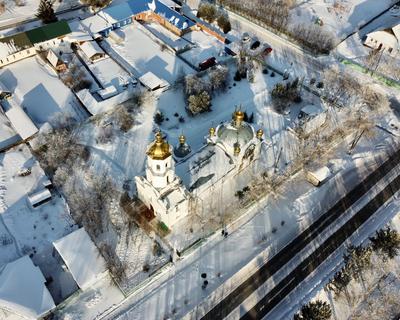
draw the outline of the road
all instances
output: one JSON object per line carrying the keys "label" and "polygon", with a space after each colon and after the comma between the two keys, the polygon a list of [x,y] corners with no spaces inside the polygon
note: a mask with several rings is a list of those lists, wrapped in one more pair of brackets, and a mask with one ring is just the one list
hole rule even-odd
{"label": "road", "polygon": [[[400,150],[398,150],[386,161],[369,175],[345,196],[341,199],[330,209],[325,213],[306,230],[294,239],[284,248],[209,311],[209,312],[200,319],[205,320],[223,319],[227,316],[258,288],[286,264],[299,252],[305,248],[309,243],[325,230],[342,215],[358,200],[363,196],[379,181],[400,162]],[[313,253],[310,257],[305,260],[310,265],[310,269],[302,263],[299,267],[286,278],[275,287],[271,292],[272,296],[269,294],[258,303],[243,319],[259,319],[259,315],[265,315],[286,295],[311,272],[311,266],[319,265],[324,259],[319,259],[316,254],[326,257],[331,253],[352,233],[374,213],[393,193],[399,189],[400,177],[397,177],[394,182],[389,185],[363,208],[357,213],[356,218],[354,218],[327,240],[324,244],[327,248],[322,245],[322,251],[318,250],[318,253]]]}

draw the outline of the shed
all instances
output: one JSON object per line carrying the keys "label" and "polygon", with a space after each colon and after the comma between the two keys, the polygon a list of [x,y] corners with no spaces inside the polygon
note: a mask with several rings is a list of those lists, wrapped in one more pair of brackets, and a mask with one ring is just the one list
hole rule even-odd
{"label": "shed", "polygon": [[152,91],[160,88],[164,88],[169,86],[169,83],[165,80],[158,77],[153,73],[149,71],[139,78],[139,81],[150,90]]}
{"label": "shed", "polygon": [[299,118],[306,117],[307,117],[311,118],[316,116],[321,113],[322,113],[323,110],[314,105],[307,105],[301,109],[299,114]]}
{"label": "shed", "polygon": [[103,276],[107,269],[103,258],[85,230],[84,228],[81,228],[54,242],[53,244],[65,263],[71,273],[77,284],[81,289],[85,289],[94,283]]}
{"label": "shed", "polygon": [[35,208],[46,202],[47,202],[51,199],[51,195],[50,191],[46,188],[39,191],[33,193],[28,196],[28,200],[32,207]]}
{"label": "shed", "polygon": [[306,177],[307,181],[317,187],[319,186],[328,180],[331,175],[331,172],[329,168],[325,166],[313,171],[307,171],[306,173]]}
{"label": "shed", "polygon": [[103,99],[107,99],[118,94],[118,90],[117,89],[114,85],[110,85],[105,88],[98,91],[97,92],[100,96]]}
{"label": "shed", "polygon": [[47,59],[54,68],[58,71],[65,71],[67,67],[66,66],[66,65],[58,56],[52,49],[49,49],[47,55]]}
{"label": "shed", "polygon": [[105,53],[95,41],[86,41],[88,42],[84,42],[80,47],[82,51],[87,58],[92,61],[92,62],[105,57]]}
{"label": "shed", "polygon": [[36,319],[44,316],[55,307],[53,299],[45,285],[46,280],[43,275],[39,267],[35,266],[29,256],[24,256],[16,260],[5,265],[0,271],[0,307],[29,319]]}
{"label": "shed", "polygon": [[30,138],[38,132],[38,128],[36,126],[23,109],[17,105],[15,105],[7,111],[5,113],[11,123],[13,127],[23,140]]}

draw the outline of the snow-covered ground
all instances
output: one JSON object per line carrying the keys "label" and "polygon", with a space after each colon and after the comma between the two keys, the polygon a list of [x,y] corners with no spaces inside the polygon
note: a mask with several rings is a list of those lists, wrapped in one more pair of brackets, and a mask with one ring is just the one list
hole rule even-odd
{"label": "snow-covered ground", "polygon": [[139,77],[150,71],[160,78],[164,79],[171,84],[173,84],[179,75],[183,73],[187,74],[195,72],[190,67],[176,56],[167,50],[162,50],[161,46],[157,43],[144,32],[144,27],[137,23],[134,23],[118,30],[124,40],[118,44],[114,43],[110,38],[106,40],[112,47],[120,57],[126,63],[130,65],[130,70],[135,76]]}
{"label": "snow-covered ground", "polygon": [[[400,272],[399,264],[400,260],[399,256],[385,264],[377,257],[374,254],[372,258],[373,264],[373,268],[365,272],[364,276],[365,282],[352,280],[347,289],[349,299],[343,294],[338,297],[334,297],[334,293],[324,288],[328,281],[343,265],[343,255],[346,251],[346,246],[351,245],[368,244],[368,237],[373,236],[376,230],[387,225],[400,232],[400,216],[399,211],[400,207],[399,194],[398,193],[378,210],[374,217],[370,219],[360,228],[358,232],[354,233],[349,240],[322,264],[308,279],[305,285],[298,287],[268,315],[272,318],[276,318],[289,319],[304,304],[311,300],[316,299],[326,301],[330,304],[333,311],[333,318],[336,320],[353,319],[363,319],[367,311],[369,319],[389,319],[398,313],[398,309],[390,317],[390,305],[399,307],[396,297],[400,288],[398,279]],[[386,295],[392,291],[393,290],[394,295]],[[390,301],[392,297],[394,300]]]}
{"label": "snow-covered ground", "polygon": [[70,114],[76,118],[82,120],[84,116],[82,112],[81,108],[72,92],[59,79],[56,72],[52,69],[42,60],[38,56],[34,56],[15,63],[0,70],[0,82],[9,90],[24,109],[35,124],[39,127],[48,121],[57,113],[61,112]]}
{"label": "snow-covered ground", "polygon": [[[20,21],[27,20],[34,18],[34,14],[37,10],[40,2],[40,0],[6,0],[2,2],[5,4],[5,12],[0,15],[0,26],[5,26],[20,22]],[[73,8],[79,6],[80,4],[79,0],[70,0],[66,1],[55,1],[53,7],[56,12]]]}
{"label": "snow-covered ground", "polygon": [[310,1],[297,1],[298,5],[292,10],[291,18],[291,22],[295,24],[303,22],[307,24],[315,23],[318,18],[322,19],[323,27],[336,35],[341,40],[353,32],[357,31],[360,27],[393,5],[398,1],[392,0],[382,0],[378,1],[370,0],[312,0]]}
{"label": "snow-covered ground", "polygon": [[[0,179],[1,183],[0,208],[0,226],[1,230],[0,265],[10,262],[23,255],[29,254],[35,264],[39,266],[45,277],[52,277],[53,279],[50,284],[50,290],[55,301],[59,301],[70,290],[74,288],[73,283],[68,284],[68,275],[64,274],[57,260],[52,255],[53,247],[52,242],[71,232],[76,227],[70,215],[67,204],[57,193],[53,193],[51,201],[33,209],[28,200],[28,194],[44,189],[44,184],[48,179],[27,146],[23,144],[0,154]],[[31,168],[31,174],[24,177],[18,175],[19,170]]]}

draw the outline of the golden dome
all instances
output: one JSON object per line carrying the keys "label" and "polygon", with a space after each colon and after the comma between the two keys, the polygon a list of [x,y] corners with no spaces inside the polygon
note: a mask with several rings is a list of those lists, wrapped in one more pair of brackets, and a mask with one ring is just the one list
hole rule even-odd
{"label": "golden dome", "polygon": [[179,142],[180,144],[184,144],[186,140],[184,135],[180,135],[179,138]]}
{"label": "golden dome", "polygon": [[163,160],[170,156],[171,155],[170,148],[168,142],[164,141],[160,132],[157,132],[155,136],[155,140],[151,146],[149,148],[146,154],[154,160]]}
{"label": "golden dome", "polygon": [[236,127],[240,126],[244,119],[244,118],[245,115],[243,111],[239,110],[238,110],[234,112],[232,117],[233,117],[234,122]]}
{"label": "golden dome", "polygon": [[215,135],[215,129],[216,128],[212,127],[209,129],[209,133],[211,137]]}
{"label": "golden dome", "polygon": [[258,129],[260,130],[257,130],[257,138],[261,140],[263,136],[263,134],[264,134],[262,129]]}

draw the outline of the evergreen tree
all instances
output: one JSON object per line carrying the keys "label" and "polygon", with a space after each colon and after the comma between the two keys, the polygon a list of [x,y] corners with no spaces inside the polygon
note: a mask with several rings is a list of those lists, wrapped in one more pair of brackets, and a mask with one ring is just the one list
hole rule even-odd
{"label": "evergreen tree", "polygon": [[372,249],[376,252],[381,255],[384,261],[387,261],[388,259],[392,259],[398,255],[400,250],[400,237],[399,233],[395,230],[393,230],[389,227],[377,231],[375,237],[371,237],[370,240],[372,244]]}
{"label": "evergreen tree", "polygon": [[294,320],[327,320],[331,318],[332,312],[332,311],[329,304],[320,300],[318,300],[314,302],[310,302],[307,304],[302,306],[302,307],[298,313],[294,315]]}
{"label": "evergreen tree", "polygon": [[51,23],[57,21],[57,18],[54,11],[52,2],[49,0],[40,0],[39,6],[37,12],[36,17],[42,20],[44,24]]}
{"label": "evergreen tree", "polygon": [[347,254],[344,255],[344,260],[347,268],[350,274],[354,278],[358,278],[359,276],[362,280],[362,274],[367,267],[368,269],[371,265],[371,257],[372,251],[370,247],[365,247],[361,246],[350,246],[347,250]]}
{"label": "evergreen tree", "polygon": [[347,287],[351,280],[351,276],[348,271],[346,267],[343,268],[343,269],[337,272],[331,280],[328,285],[328,288],[333,291],[337,295],[338,295],[345,291]]}

